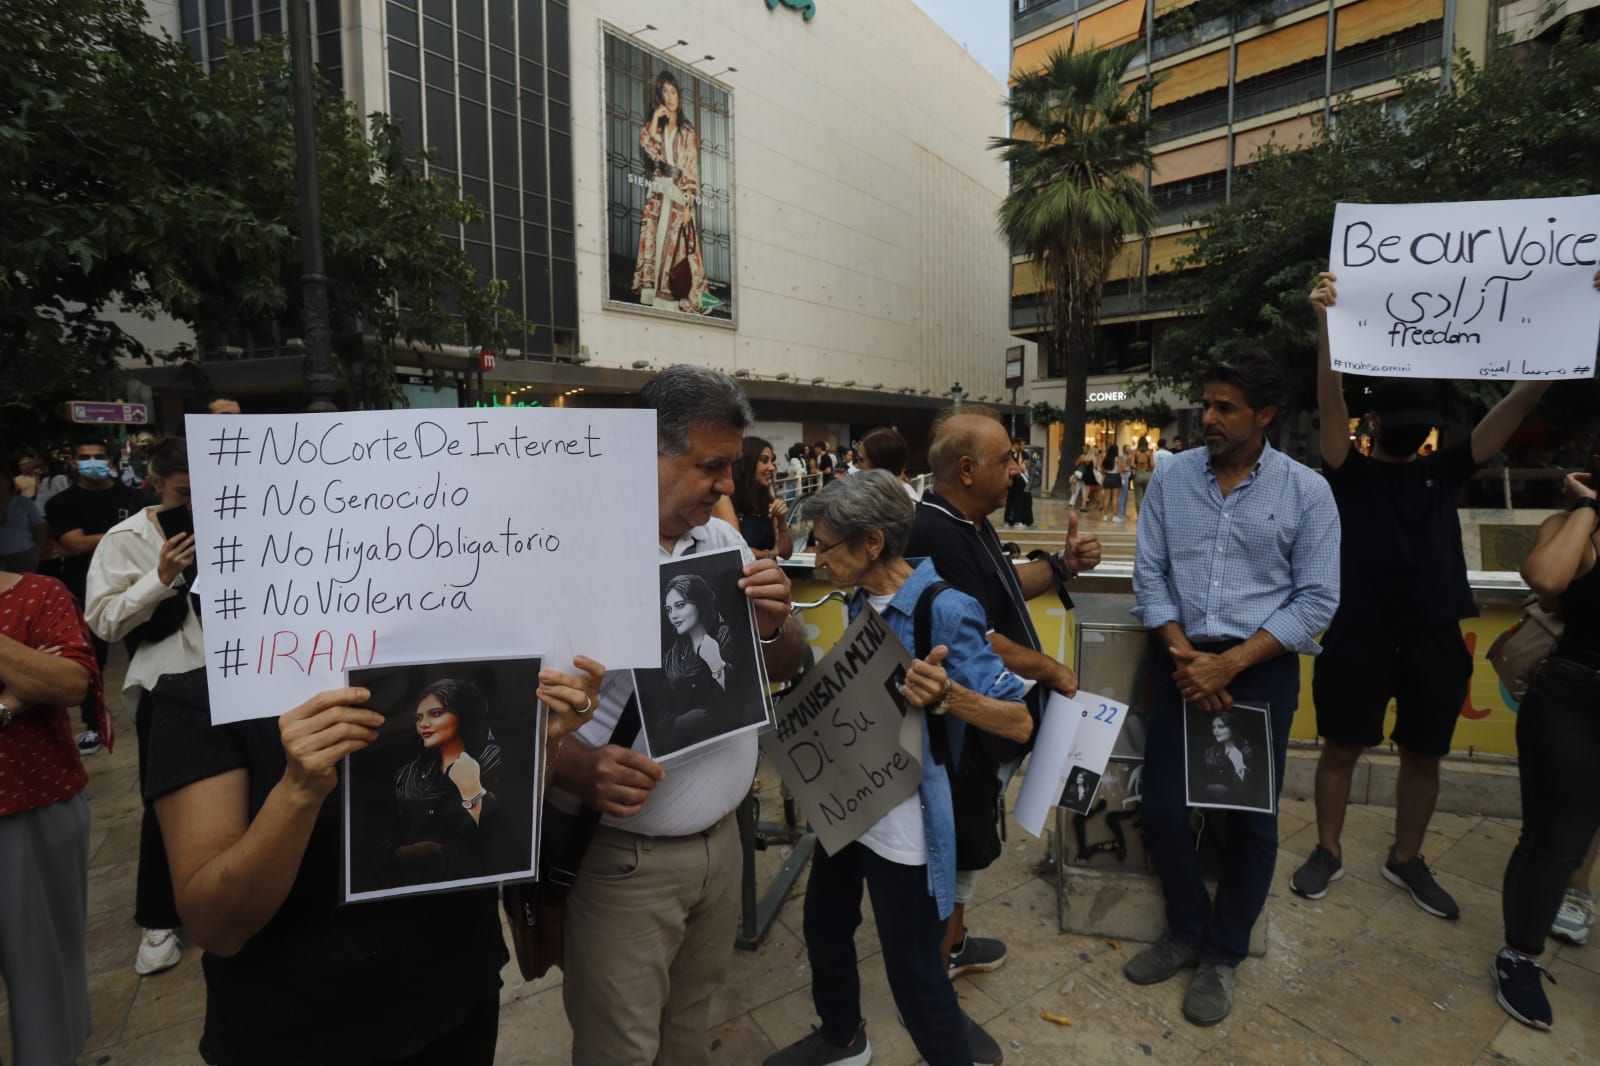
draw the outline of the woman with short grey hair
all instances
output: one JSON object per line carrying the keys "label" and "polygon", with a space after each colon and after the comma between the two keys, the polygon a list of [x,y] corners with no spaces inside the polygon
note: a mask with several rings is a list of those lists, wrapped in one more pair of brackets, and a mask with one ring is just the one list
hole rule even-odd
{"label": "woman with short grey hair", "polygon": [[[804,905],[804,935],[813,975],[812,996],[821,1024],[811,1035],[766,1059],[767,1066],[814,1064],[866,1064],[872,1055],[860,1011],[860,986],[853,936],[860,923],[863,885],[871,897],[885,966],[894,1000],[919,1053],[930,1066],[971,1066],[968,1019],[961,1013],[940,946],[955,896],[955,827],[949,773],[959,761],[967,727],[977,727],[1017,741],[1027,740],[1032,728],[1021,680],[1007,669],[988,644],[986,614],[972,597],[944,585],[929,559],[914,568],[904,557],[915,509],[893,473],[871,469],[831,482],[807,501],[816,561],[835,586],[855,590],[848,609],[852,620],[870,606],[912,653],[921,652],[897,688],[907,704],[924,710],[920,788],[836,854],[815,853]],[[930,597],[929,648],[916,649],[916,616],[923,597]]]}

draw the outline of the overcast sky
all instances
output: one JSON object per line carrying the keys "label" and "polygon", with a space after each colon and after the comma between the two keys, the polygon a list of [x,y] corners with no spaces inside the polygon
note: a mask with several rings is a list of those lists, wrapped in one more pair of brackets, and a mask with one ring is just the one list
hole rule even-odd
{"label": "overcast sky", "polygon": [[954,39],[965,47],[1001,84],[1005,85],[1009,60],[1009,0],[914,0],[918,5]]}

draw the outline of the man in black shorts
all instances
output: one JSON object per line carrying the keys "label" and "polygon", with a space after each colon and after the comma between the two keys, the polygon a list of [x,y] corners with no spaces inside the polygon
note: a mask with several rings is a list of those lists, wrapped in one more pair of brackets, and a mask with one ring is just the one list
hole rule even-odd
{"label": "man in black shorts", "polygon": [[1440,758],[1449,752],[1458,715],[1467,695],[1473,664],[1458,623],[1477,614],[1468,579],[1456,506],[1466,480],[1502,447],[1548,388],[1548,382],[1521,381],[1477,424],[1470,437],[1418,457],[1423,442],[1442,421],[1433,382],[1388,379],[1374,382],[1377,438],[1370,458],[1351,446],[1342,375],[1332,370],[1325,312],[1336,302],[1335,276],[1324,273],[1309,297],[1319,319],[1318,391],[1323,463],[1342,519],[1341,601],[1315,664],[1313,689],[1318,731],[1325,742],[1316,772],[1315,795],[1319,844],[1291,878],[1293,892],[1317,900],[1344,874],[1340,838],[1354,770],[1364,749],[1382,744],[1386,707],[1394,700],[1397,720],[1390,738],[1399,750],[1395,839],[1380,873],[1408,893],[1422,910],[1441,918],[1458,919],[1459,905],[1434,879],[1419,851],[1438,796]]}

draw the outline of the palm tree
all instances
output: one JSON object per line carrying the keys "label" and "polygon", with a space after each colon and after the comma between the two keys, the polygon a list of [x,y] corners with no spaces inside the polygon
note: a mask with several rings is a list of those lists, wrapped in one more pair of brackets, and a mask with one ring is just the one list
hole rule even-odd
{"label": "palm tree", "polygon": [[1013,136],[990,138],[1011,171],[1011,189],[998,210],[1000,232],[1014,252],[1030,255],[1050,293],[1052,343],[1066,358],[1065,420],[1054,492],[1064,492],[1073,463],[1084,442],[1088,358],[1095,342],[1105,277],[1126,236],[1146,237],[1156,223],[1156,208],[1142,181],[1142,170],[1152,162],[1148,142],[1151,126],[1146,105],[1152,81],[1123,85],[1122,78],[1142,46],[1136,42],[1101,51],[1057,50],[1040,70],[1017,77],[1007,102]]}

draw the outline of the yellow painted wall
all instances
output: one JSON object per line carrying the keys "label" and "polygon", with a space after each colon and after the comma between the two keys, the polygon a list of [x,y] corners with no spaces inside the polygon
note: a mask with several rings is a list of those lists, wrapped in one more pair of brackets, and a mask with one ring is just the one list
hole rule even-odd
{"label": "yellow painted wall", "polygon": [[[1464,753],[1471,749],[1481,753],[1515,755],[1515,706],[1484,654],[1495,638],[1517,620],[1521,612],[1513,606],[1485,606],[1480,618],[1463,620],[1462,627],[1475,662],[1469,695],[1455,733],[1453,750]],[[1030,600],[1030,612],[1045,652],[1070,665],[1075,665],[1075,624],[1053,593]],[[846,628],[845,605],[833,602],[804,614],[809,640],[820,656],[828,650]],[[1310,740],[1316,735],[1312,693],[1312,658],[1301,657],[1301,705],[1290,736]],[[811,601],[822,597],[832,586],[817,580],[796,580],[793,595],[796,601]],[[1385,727],[1386,736],[1394,724],[1392,706]],[[1084,684],[1092,688],[1093,680],[1085,677]]]}

